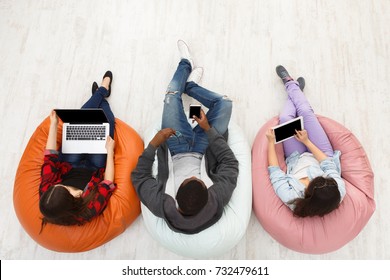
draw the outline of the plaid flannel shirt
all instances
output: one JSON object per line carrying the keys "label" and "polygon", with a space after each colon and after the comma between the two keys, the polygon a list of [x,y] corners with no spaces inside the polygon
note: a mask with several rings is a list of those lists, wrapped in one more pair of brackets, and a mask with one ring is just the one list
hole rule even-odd
{"label": "plaid flannel shirt", "polygon": [[[87,217],[75,217],[82,223],[90,220],[94,217],[102,213],[107,205],[109,199],[116,188],[116,184],[108,180],[104,180],[104,174],[105,168],[99,168],[93,175],[82,195],[82,197],[86,197],[90,192],[96,188],[99,188],[95,196],[88,205],[91,214]],[[45,150],[44,156],[44,160],[41,171],[41,183],[39,189],[39,194],[40,196],[52,186],[61,183],[63,176],[69,172],[72,168],[71,164],[67,162],[63,162],[59,161],[58,152],[54,150]]]}

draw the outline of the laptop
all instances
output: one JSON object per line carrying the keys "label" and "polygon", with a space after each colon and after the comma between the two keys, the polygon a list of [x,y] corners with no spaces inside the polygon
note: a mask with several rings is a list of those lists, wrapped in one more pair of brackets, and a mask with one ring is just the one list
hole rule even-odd
{"label": "laptop", "polygon": [[105,146],[107,138],[109,134],[109,123],[107,117],[102,109],[55,109],[57,116],[63,121],[62,142],[62,153],[67,154],[106,154],[107,152]]}
{"label": "laptop", "polygon": [[274,130],[275,136],[275,143],[279,143],[291,138],[296,134],[296,130],[300,131],[304,129],[303,120],[303,118],[304,117],[300,116],[287,122],[279,124],[279,125],[271,128]]}

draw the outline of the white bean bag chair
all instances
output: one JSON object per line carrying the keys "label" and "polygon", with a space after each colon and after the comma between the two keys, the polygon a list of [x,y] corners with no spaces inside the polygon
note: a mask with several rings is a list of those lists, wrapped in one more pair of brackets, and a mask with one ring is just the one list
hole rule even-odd
{"label": "white bean bag chair", "polygon": [[[241,239],[245,233],[249,222],[252,206],[251,158],[251,151],[248,143],[239,127],[230,121],[228,143],[239,162],[239,174],[236,188],[229,203],[225,207],[224,212],[221,218],[217,223],[197,234],[186,234],[174,232],[169,228],[164,219],[155,216],[146,206],[141,203],[142,216],[147,229],[154,239],[161,243],[167,249],[177,254],[187,257],[198,259],[208,258],[218,256],[232,249]],[[144,141],[145,145],[147,146],[156,133],[161,129],[161,121],[158,121],[146,134]],[[166,193],[174,197],[174,185],[168,181],[166,188]],[[202,167],[202,179],[205,181],[206,185],[210,186],[209,178],[203,177],[203,174],[206,174],[204,160],[203,158]],[[157,157],[152,168],[155,176],[157,172]],[[169,161],[171,160],[169,155]],[[170,176],[172,175],[172,170]]]}

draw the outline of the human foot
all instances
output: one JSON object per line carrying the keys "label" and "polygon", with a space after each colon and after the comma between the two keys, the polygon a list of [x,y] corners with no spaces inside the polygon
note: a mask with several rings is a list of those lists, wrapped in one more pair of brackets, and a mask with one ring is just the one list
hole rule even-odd
{"label": "human foot", "polygon": [[284,84],[288,82],[289,81],[293,80],[293,79],[289,74],[287,70],[281,65],[280,65],[276,67],[276,71],[277,75],[281,78]]}
{"label": "human foot", "polygon": [[193,69],[189,76],[187,80],[187,82],[191,82],[191,81],[197,84],[199,83],[202,77],[203,73],[203,68],[201,67],[197,67]]}
{"label": "human foot", "polygon": [[302,92],[305,86],[305,79],[303,77],[299,77],[297,80],[298,84],[299,82],[299,87],[301,90]]}
{"label": "human foot", "polygon": [[92,85],[92,95],[97,91],[98,87],[98,85],[96,81],[94,81]]}
{"label": "human foot", "polygon": [[106,71],[106,73],[104,74],[101,86],[105,87],[108,91],[108,93],[106,97],[109,97],[111,93],[111,86],[113,78],[112,72],[110,71]]}
{"label": "human foot", "polygon": [[182,40],[178,40],[177,43],[178,49],[180,53],[181,59],[186,59],[190,62],[191,66],[191,69],[195,68],[194,67],[194,63],[191,54],[190,54],[188,45]]}

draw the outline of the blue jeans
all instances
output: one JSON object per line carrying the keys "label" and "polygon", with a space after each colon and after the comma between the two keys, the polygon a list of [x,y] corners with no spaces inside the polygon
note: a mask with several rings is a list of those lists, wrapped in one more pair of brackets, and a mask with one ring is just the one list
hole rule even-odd
{"label": "blue jeans", "polygon": [[[107,155],[105,154],[64,154],[60,153],[59,157],[60,161],[68,162],[75,168],[85,168],[95,170],[100,168],[105,167],[106,163]],[[108,93],[107,89],[101,86],[81,108],[102,108],[107,117],[110,124],[110,130],[109,135],[114,139],[115,117],[112,111],[108,102],[105,98]]]}
{"label": "blue jeans", "polygon": [[195,99],[208,108],[206,116],[211,127],[214,127],[220,134],[224,134],[227,130],[232,111],[232,101],[224,96],[206,89],[193,82],[186,82],[191,72],[191,66],[188,60],[182,59],[179,64],[177,69],[169,85],[165,96],[162,120],[162,128],[172,128],[176,130],[176,136],[170,137],[167,141],[168,147],[172,156],[180,153],[193,152],[204,154],[208,144],[208,138],[204,130],[197,124],[193,129],[189,123],[183,107],[182,96],[184,92],[191,97]]}

